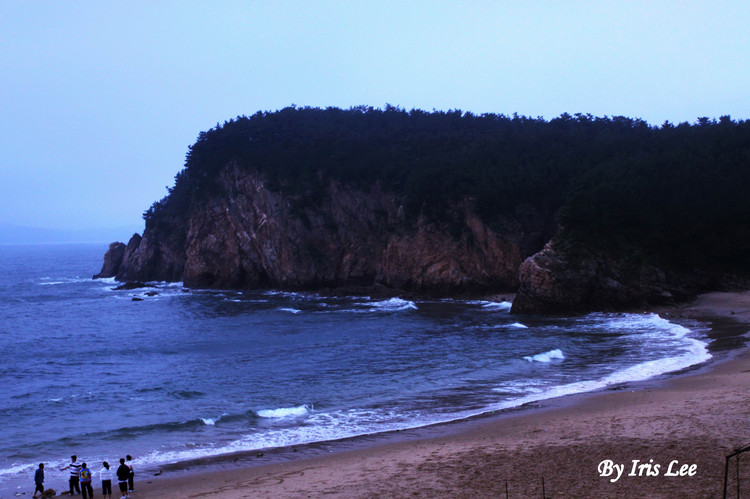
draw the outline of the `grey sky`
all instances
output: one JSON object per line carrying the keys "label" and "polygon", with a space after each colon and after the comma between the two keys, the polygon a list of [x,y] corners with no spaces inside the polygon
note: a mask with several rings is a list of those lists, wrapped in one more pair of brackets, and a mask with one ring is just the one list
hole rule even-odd
{"label": "grey sky", "polygon": [[164,195],[199,132],[238,115],[282,108],[293,103],[302,106],[398,105],[402,107],[542,116],[549,119],[564,112],[639,117],[651,123],[693,121],[700,116],[750,119],[750,2],[744,1],[448,1],[129,1],[125,2],[0,0],[0,174],[0,222],[43,227],[110,227],[141,224],[141,213]]}

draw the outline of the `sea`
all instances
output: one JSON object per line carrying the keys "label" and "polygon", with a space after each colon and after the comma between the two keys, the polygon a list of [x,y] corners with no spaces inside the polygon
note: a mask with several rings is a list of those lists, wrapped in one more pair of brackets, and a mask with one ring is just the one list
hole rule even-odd
{"label": "sea", "polygon": [[235,453],[263,451],[426,427],[518,407],[554,397],[618,386],[687,368],[710,360],[708,326],[695,320],[672,321],[653,313],[601,313],[572,317],[547,317],[510,315],[511,303],[500,299],[416,299],[361,296],[338,297],[273,290],[190,290],[181,283],[154,282],[147,288],[117,291],[114,279],[91,279],[101,266],[107,244],[0,246],[0,498],[32,493],[34,471],[42,461],[46,468],[45,486],[67,491],[67,472],[60,471],[74,454],[96,472],[104,460],[116,465],[127,453],[135,457],[137,478],[171,464]]}

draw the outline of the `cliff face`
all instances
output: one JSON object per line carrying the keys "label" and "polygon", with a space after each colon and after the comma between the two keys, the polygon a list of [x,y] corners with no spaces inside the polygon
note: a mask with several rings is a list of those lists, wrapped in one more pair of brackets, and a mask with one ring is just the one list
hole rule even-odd
{"label": "cliff face", "polygon": [[340,288],[378,286],[430,294],[513,290],[518,286],[518,269],[522,261],[541,246],[547,221],[530,207],[506,218],[504,233],[496,233],[473,214],[468,202],[453,208],[450,226],[425,220],[406,221],[396,195],[382,190],[376,185],[366,192],[331,181],[317,204],[270,190],[260,174],[230,164],[222,170],[211,193],[192,203],[186,222],[175,219],[163,220],[146,228],[143,237],[133,236],[115,273],[118,280],[182,280],[186,286],[206,288],[275,287],[290,289]]}
{"label": "cliff face", "polygon": [[332,181],[316,204],[269,189],[261,174],[229,164],[221,173],[212,191],[191,204],[190,213],[163,218],[147,227],[142,237],[136,233],[127,244],[112,243],[98,277],[116,276],[120,281],[182,281],[190,288],[256,288],[311,289],[332,288],[344,291],[375,287],[433,295],[518,291],[512,307],[512,313],[535,314],[583,313],[593,310],[617,310],[683,300],[703,290],[748,286],[747,282],[717,274],[698,271],[677,273],[606,254],[577,250],[575,258],[549,241],[552,221],[527,205],[502,218],[499,230],[492,230],[474,214],[468,201],[454,207],[443,221],[406,220],[396,196],[375,186],[366,192]]}

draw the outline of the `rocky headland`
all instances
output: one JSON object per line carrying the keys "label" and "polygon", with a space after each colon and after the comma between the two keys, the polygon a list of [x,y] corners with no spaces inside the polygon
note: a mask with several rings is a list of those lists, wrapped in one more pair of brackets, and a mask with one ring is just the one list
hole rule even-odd
{"label": "rocky headland", "polygon": [[[187,287],[208,288],[249,288],[270,287],[283,289],[388,290],[432,295],[475,294],[515,290],[518,286],[518,269],[524,259],[537,251],[550,229],[551,221],[529,207],[507,218],[505,231],[499,232],[491,229],[475,215],[467,204],[455,206],[453,216],[461,220],[451,233],[444,223],[420,219],[414,222],[406,220],[396,196],[375,186],[369,191],[362,191],[331,181],[318,205],[296,210],[294,201],[282,193],[270,190],[259,172],[243,171],[236,165],[227,165],[220,176],[219,190],[195,203],[181,227],[173,223],[148,226],[142,237],[136,233],[127,244],[113,243],[107,252],[102,270],[96,277],[116,277],[119,281],[182,280]],[[176,234],[185,232],[184,240]]]}
{"label": "rocky headland", "polygon": [[[653,161],[660,161],[660,149],[642,163],[614,163],[608,148],[624,143],[636,154],[645,154],[632,137],[653,141],[672,131],[647,127],[643,122],[603,120],[585,116],[550,122],[490,117],[418,114],[397,110],[319,110],[304,108],[244,117],[200,135],[168,196],[146,211],[146,230],[126,243],[111,244],[98,277],[115,277],[120,281],[183,281],[188,288],[267,288],[448,296],[515,292],[514,313],[567,313],[621,309],[683,300],[703,291],[747,287],[749,229],[733,219],[743,208],[724,206],[740,195],[722,179],[717,186],[729,189],[725,199],[702,192],[704,179],[687,179],[686,188],[699,197],[702,210],[695,216],[678,203],[695,204],[694,198],[659,197],[649,190],[666,180],[649,178]],[[691,221],[703,231],[708,224],[717,228],[710,246],[690,232],[691,239],[680,240]],[[590,153],[594,123],[602,151],[599,158]],[[747,176],[745,164],[719,165]],[[746,143],[730,146],[731,157],[736,159],[736,149],[748,150]],[[743,121],[731,130],[750,135]],[[603,133],[619,127],[621,136],[615,139]],[[508,133],[517,133],[513,143],[504,139]],[[552,148],[538,160],[539,148]],[[492,132],[504,138],[498,146]],[[583,159],[568,157],[572,149]],[[692,126],[682,133],[699,133]]]}

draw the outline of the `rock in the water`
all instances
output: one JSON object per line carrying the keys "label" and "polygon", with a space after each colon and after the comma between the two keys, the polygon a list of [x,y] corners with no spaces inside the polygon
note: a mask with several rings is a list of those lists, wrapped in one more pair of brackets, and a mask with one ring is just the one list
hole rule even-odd
{"label": "rock in the water", "polygon": [[130,290],[142,288],[152,288],[155,286],[150,284],[138,281],[129,281],[114,288],[114,290]]}
{"label": "rock in the water", "polygon": [[126,249],[126,245],[121,242],[114,242],[110,244],[108,249],[104,256],[104,262],[100,272],[92,277],[95,279],[102,278],[110,278],[116,276],[122,264]]}

